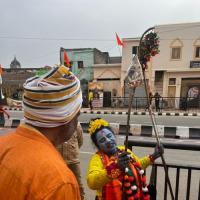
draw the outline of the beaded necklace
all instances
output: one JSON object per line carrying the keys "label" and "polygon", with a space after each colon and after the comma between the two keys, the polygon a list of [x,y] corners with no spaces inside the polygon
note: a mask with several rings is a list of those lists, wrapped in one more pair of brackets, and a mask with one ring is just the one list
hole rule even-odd
{"label": "beaded necklace", "polygon": [[[124,172],[122,172],[122,176],[117,178],[118,181],[122,182],[123,178],[124,180],[124,188],[125,196],[126,200],[149,200],[150,198],[147,187],[146,181],[146,177],[144,171],[143,169],[142,171],[140,164],[137,162],[136,162],[132,157],[128,167],[126,167]],[[109,157],[105,154],[102,152],[98,152],[102,161],[104,167],[105,169],[109,162],[118,160],[117,159],[119,154],[123,152],[123,151],[118,149],[117,153],[114,155],[110,157]],[[104,186],[102,192],[102,197],[105,197],[105,190],[106,186]],[[112,184],[114,180],[110,182],[109,185],[113,185]],[[115,200],[115,198],[111,199],[114,200]],[[119,188],[120,190],[122,189],[120,188]],[[105,199],[108,200],[108,198]]]}

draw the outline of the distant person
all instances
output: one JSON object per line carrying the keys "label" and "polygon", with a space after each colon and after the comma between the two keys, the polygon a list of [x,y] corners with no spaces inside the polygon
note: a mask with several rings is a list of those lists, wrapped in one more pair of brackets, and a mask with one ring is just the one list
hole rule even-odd
{"label": "distant person", "polygon": [[185,111],[187,111],[188,104],[187,99],[187,97],[183,97],[182,100],[182,109]]}
{"label": "distant person", "polygon": [[160,112],[160,99],[161,97],[159,93],[157,91],[154,96],[155,100],[155,102],[156,112]]}
{"label": "distant person", "polygon": [[152,92],[149,92],[149,100],[150,106],[152,104],[153,94]]}
{"label": "distant person", "polygon": [[19,98],[18,93],[17,91],[13,93],[12,98],[16,100],[20,99]]}
{"label": "distant person", "polygon": [[85,194],[81,176],[81,171],[79,155],[79,150],[83,143],[83,131],[80,123],[78,123],[77,128],[75,132],[70,139],[66,142],[58,146],[57,148],[60,153],[65,161],[68,167],[69,167],[76,177],[79,184],[81,197],[81,200],[84,200],[84,196]]}
{"label": "distant person", "polygon": [[91,91],[89,91],[89,95],[88,100],[89,98],[89,104],[90,110],[93,110],[93,105],[92,104],[94,96],[93,98],[93,92]]}
{"label": "distant person", "polygon": [[56,200],[80,200],[80,193],[78,184],[74,175],[66,165],[62,157],[56,149],[56,146],[64,142],[68,141],[75,131],[77,127],[78,119],[82,102],[82,95],[80,87],[80,80],[71,73],[67,67],[63,66],[59,66],[40,77],[36,76],[28,79],[24,84],[23,105],[24,116],[25,118],[24,123],[20,124],[17,129],[8,134],[0,137],[0,200]]}
{"label": "distant person", "polygon": [[115,97],[113,97],[112,100],[112,107],[116,108],[118,104],[118,99]]}

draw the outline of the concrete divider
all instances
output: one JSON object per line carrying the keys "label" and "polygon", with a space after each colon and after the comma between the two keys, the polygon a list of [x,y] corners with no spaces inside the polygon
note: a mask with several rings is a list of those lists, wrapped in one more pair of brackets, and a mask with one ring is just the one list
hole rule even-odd
{"label": "concrete divider", "polygon": [[153,127],[149,125],[142,125],[141,128],[141,136],[146,136],[149,137],[147,136],[152,136],[152,129]]}
{"label": "concrete divider", "polygon": [[[158,134],[160,137],[164,137],[164,125],[158,125],[156,126]],[[155,136],[155,132],[153,128],[152,131],[152,136]]]}
{"label": "concrete divider", "polygon": [[131,124],[130,127],[130,133],[133,135],[137,135],[138,137],[141,133],[141,124]]}
{"label": "concrete divider", "polygon": [[2,125],[6,128],[8,128],[12,127],[12,120],[6,120],[4,125]]}
{"label": "concrete divider", "polygon": [[[157,130],[160,137],[173,138],[193,139],[200,139],[200,127],[191,128],[189,127],[178,126],[172,127],[160,125],[157,125]],[[154,129],[151,125],[131,124],[130,123],[129,135],[153,137],[155,137]],[[124,124],[114,123],[110,123],[110,125],[113,129],[114,133],[117,134],[125,135],[126,131],[126,125]],[[1,127],[10,128],[15,128],[21,123],[23,123],[23,119],[19,120],[20,119],[9,119],[4,122],[4,124],[1,124]],[[82,127],[84,132],[87,132],[88,127],[88,123],[86,122],[81,122]]]}
{"label": "concrete divider", "polygon": [[189,127],[185,127],[177,126],[177,136],[179,136],[181,138],[189,138]]}
{"label": "concrete divider", "polygon": [[189,128],[189,138],[194,139],[199,139],[200,137],[200,128]]}
{"label": "concrete divider", "polygon": [[119,130],[120,124],[118,123],[110,123],[110,127],[111,127],[115,134],[119,134]]}
{"label": "concrete divider", "polygon": [[164,127],[164,136],[167,137],[171,138],[172,137],[176,137],[176,133],[177,127],[175,127],[177,126],[173,127],[169,126],[171,127],[167,126],[169,127]]}

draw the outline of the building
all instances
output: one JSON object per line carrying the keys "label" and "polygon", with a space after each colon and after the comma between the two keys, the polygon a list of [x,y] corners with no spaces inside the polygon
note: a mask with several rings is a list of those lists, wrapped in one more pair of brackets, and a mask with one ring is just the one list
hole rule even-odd
{"label": "building", "polygon": [[[155,26],[155,31],[158,34],[160,43],[159,50],[160,48],[160,54],[153,57],[149,65],[147,73],[148,85],[153,93],[158,92],[163,97],[167,99],[166,106],[173,108],[181,108],[183,100],[187,100],[187,103],[189,106],[200,107],[200,46],[200,23],[187,23],[177,24],[161,25]],[[137,53],[140,38],[124,38],[123,41],[125,46],[122,50],[122,57],[121,80],[121,87],[122,95],[127,96],[128,92],[125,78],[128,67],[131,65],[133,54]],[[144,92],[144,88],[142,86],[137,89],[136,93],[139,93],[135,96],[145,96]]]}
{"label": "building", "polygon": [[99,50],[95,48],[83,48],[65,49],[61,47],[60,50],[60,60],[61,64],[64,64],[63,54],[65,50],[66,51],[72,67],[72,71],[79,79],[81,83],[81,87],[83,95],[84,103],[82,105],[87,104],[88,90],[88,83],[92,81],[93,81],[94,77],[93,65],[98,64],[104,64],[108,63],[109,57],[109,56],[108,52],[102,52]]}
{"label": "building", "polygon": [[[156,91],[164,98],[167,108],[180,108],[187,103],[187,106],[196,107],[200,107],[200,22],[196,23],[188,23],[161,25],[155,26],[155,30],[159,36],[160,46],[159,45],[160,53],[152,58],[151,62],[148,63],[148,70],[146,70],[146,75],[149,89],[155,94]],[[95,48],[88,48],[68,49],[60,48],[60,63],[64,65],[63,52],[66,51],[72,66],[73,73],[80,79],[82,88],[84,101],[87,105],[88,86],[91,82],[101,84],[103,89],[103,96],[105,100],[104,104],[108,106],[113,103],[107,101],[113,97],[129,97],[129,89],[126,78],[128,68],[131,66],[133,56],[138,53],[138,49],[140,38],[124,38],[123,41],[125,47],[122,50],[122,57],[109,57],[108,52],[102,52]],[[15,57],[10,66],[10,69],[6,69],[2,76],[3,76],[3,91],[9,96],[18,88],[22,88],[23,83],[28,77],[32,76],[35,69],[22,69],[20,64]],[[144,98],[143,107],[146,103],[144,86],[140,85],[135,92],[135,97]]]}
{"label": "building", "polygon": [[[43,68],[3,68],[2,80],[2,87],[3,93],[5,97],[9,97],[13,98],[18,99],[20,100],[22,97],[23,89],[23,85],[27,79],[37,74],[41,69],[45,69],[45,67]],[[4,103],[6,103],[5,101]]]}
{"label": "building", "polygon": [[20,63],[16,58],[16,55],[10,65],[11,70],[12,69],[21,68],[21,64]]}
{"label": "building", "polygon": [[158,33],[160,42],[160,54],[155,56],[152,61],[152,79],[154,87],[153,90],[158,92],[164,97],[168,97],[168,106],[178,108],[182,106],[182,100],[187,98],[188,104],[190,106],[199,107],[200,101],[199,102],[200,94],[200,22],[196,23],[186,23],[178,24],[160,25],[155,27],[155,31]]}
{"label": "building", "polygon": [[121,96],[121,89],[120,91],[121,83],[121,57],[109,57],[109,59],[108,63],[104,64],[94,64],[93,66],[94,74],[94,78],[93,82],[97,82],[98,84],[102,84],[103,90],[103,105],[104,107],[108,107],[112,106],[112,101],[113,97],[117,97]]}

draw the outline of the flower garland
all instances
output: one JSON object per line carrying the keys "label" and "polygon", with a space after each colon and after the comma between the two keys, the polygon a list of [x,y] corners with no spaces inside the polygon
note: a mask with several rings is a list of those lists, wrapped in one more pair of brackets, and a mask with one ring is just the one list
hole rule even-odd
{"label": "flower garland", "polygon": [[117,158],[113,157],[112,158],[111,156],[110,161],[105,168],[107,172],[108,177],[111,179],[115,179],[119,178],[122,174],[123,173],[122,170],[120,170],[117,164]]}
{"label": "flower garland", "polygon": [[151,58],[152,57],[159,53],[160,52],[159,49],[159,38],[157,34],[158,33],[153,32],[149,32],[151,33],[146,34],[144,38],[145,39],[141,41],[140,48],[140,61],[142,65],[143,68],[146,69],[147,69],[147,62],[149,62]]}
{"label": "flower garland", "polygon": [[107,127],[109,126],[109,123],[106,121],[102,119],[96,119],[92,121],[90,121],[90,122],[88,130],[89,134],[91,135],[98,129],[102,126]]}
{"label": "flower garland", "polygon": [[140,164],[136,162],[132,161],[129,165],[130,166],[125,169],[124,183],[126,198],[128,200],[137,200],[141,199],[146,200],[150,200],[149,192],[147,186],[146,181],[146,177],[144,171],[143,169],[142,171]]}
{"label": "flower garland", "polygon": [[[150,200],[150,197],[146,182],[146,178],[144,170],[140,167],[142,166],[132,158],[131,161],[127,167],[126,166],[125,172],[119,168],[117,164],[117,160],[118,160],[117,156],[109,157],[109,161],[107,156],[106,155],[102,153],[98,153],[100,156],[104,166],[107,172],[108,177],[112,180],[111,181],[119,180],[120,182],[124,182],[124,191],[125,199],[128,200],[140,200],[138,199],[146,200]],[[119,154],[120,152],[122,153],[124,151],[119,150]],[[111,191],[110,191],[108,192],[113,192]]]}

